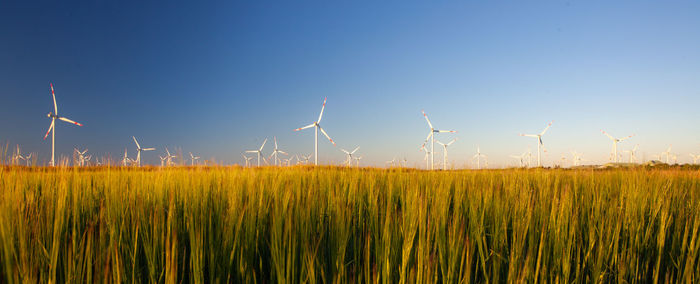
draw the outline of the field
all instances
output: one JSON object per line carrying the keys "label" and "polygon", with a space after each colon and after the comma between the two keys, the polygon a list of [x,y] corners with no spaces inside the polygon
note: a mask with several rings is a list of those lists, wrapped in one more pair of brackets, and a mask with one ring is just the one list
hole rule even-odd
{"label": "field", "polygon": [[5,167],[0,169],[0,282],[185,282],[338,283],[353,282],[392,283],[439,282],[443,283],[504,282],[700,282],[700,172],[696,169],[660,169],[568,170],[524,169],[430,172],[417,170],[326,167],[256,168],[223,167],[125,168],[46,168]]}

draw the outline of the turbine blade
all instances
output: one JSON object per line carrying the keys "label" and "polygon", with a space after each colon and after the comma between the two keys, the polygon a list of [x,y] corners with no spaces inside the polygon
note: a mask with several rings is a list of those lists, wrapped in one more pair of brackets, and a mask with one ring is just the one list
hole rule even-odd
{"label": "turbine blade", "polygon": [[449,146],[454,143],[457,139],[458,138],[454,138],[454,139],[445,145]]}
{"label": "turbine blade", "polygon": [[614,141],[615,141],[615,138],[603,130],[600,131],[610,139]]}
{"label": "turbine blade", "polygon": [[430,128],[433,129],[433,126],[430,121],[428,117],[427,118],[427,114],[423,111],[425,110],[422,110],[422,114],[423,114]]}
{"label": "turbine blade", "polygon": [[436,130],[436,132],[443,133],[457,133],[457,131],[447,130]]}
{"label": "turbine blade", "polygon": [[320,123],[322,118],[323,113],[324,111],[327,98],[328,97],[324,98],[324,100],[320,114],[318,119],[316,123]]}
{"label": "turbine blade", "polygon": [[259,150],[259,151],[263,151],[262,150],[264,147],[266,143],[267,139],[267,137],[262,144]]}
{"label": "turbine blade", "polygon": [[335,147],[336,144],[335,143],[329,136],[325,131],[324,129],[319,126],[318,126],[320,131],[324,134],[325,138],[326,136],[327,138]]}
{"label": "turbine blade", "polygon": [[630,138],[636,135],[635,134],[619,139],[620,142]]}
{"label": "turbine blade", "polygon": [[354,154],[360,147],[359,146],[355,148],[351,153],[352,154]]}
{"label": "turbine blade", "polygon": [[141,150],[145,151],[152,151],[156,149],[154,148],[146,148]]}
{"label": "turbine blade", "polygon": [[134,141],[137,146],[137,148],[141,149],[139,148],[141,148],[139,144],[133,135],[132,137]]}
{"label": "turbine blade", "polygon": [[246,150],[248,151],[244,151],[247,153],[258,153],[258,150]]}
{"label": "turbine blade", "polygon": [[299,128],[298,128],[293,131],[298,131],[309,128],[313,127],[315,124],[312,123],[312,124]]}
{"label": "turbine blade", "polygon": [[540,134],[540,136],[545,134],[547,131],[551,126],[553,122],[552,120],[547,126]]}
{"label": "turbine blade", "polygon": [[45,140],[46,139],[48,135],[51,131],[53,129],[55,120],[52,119],[52,121],[49,128],[46,133],[43,139]]}
{"label": "turbine blade", "polygon": [[54,90],[52,83],[50,83],[51,90],[54,106],[54,114],[57,115],[57,106],[55,97]]}
{"label": "turbine blade", "polygon": [[79,126],[83,126],[83,125],[77,122],[76,122],[64,117],[60,117],[57,119],[59,119],[66,122],[74,124]]}
{"label": "turbine blade", "polygon": [[518,134],[521,136],[526,137],[531,137],[536,138],[540,137],[538,135],[530,134]]}
{"label": "turbine blade", "polygon": [[349,155],[350,153],[346,150],[341,148],[341,151],[344,152],[344,153]]}
{"label": "turbine blade", "polygon": [[433,134],[433,133],[431,130],[424,143],[424,144],[428,142],[432,136]]}

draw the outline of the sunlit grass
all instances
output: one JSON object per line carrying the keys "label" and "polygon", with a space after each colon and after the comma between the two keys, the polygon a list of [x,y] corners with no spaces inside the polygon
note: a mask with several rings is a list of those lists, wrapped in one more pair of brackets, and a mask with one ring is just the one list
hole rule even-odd
{"label": "sunlit grass", "polygon": [[508,170],[432,172],[402,169],[364,169],[333,167],[250,168],[229,167],[133,168],[41,168],[7,167],[0,169],[0,257],[2,282],[182,282],[379,282],[390,283],[443,282],[452,283],[489,282],[697,282],[700,275],[698,252],[700,245],[700,171],[687,169],[551,170]]}

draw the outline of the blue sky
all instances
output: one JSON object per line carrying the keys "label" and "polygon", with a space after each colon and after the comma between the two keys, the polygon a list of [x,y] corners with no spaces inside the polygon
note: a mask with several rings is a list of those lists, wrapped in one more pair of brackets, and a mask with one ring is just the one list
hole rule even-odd
{"label": "blue sky", "polygon": [[[340,148],[350,149],[360,145],[364,164],[383,165],[386,160],[406,157],[411,165],[424,165],[419,147],[429,131],[420,111],[424,108],[436,127],[460,131],[455,135],[441,135],[438,140],[460,139],[450,147],[450,159],[459,166],[469,164],[478,144],[493,166],[514,164],[509,156],[536,147],[534,139],[518,137],[518,133],[537,133],[552,119],[555,123],[545,137],[545,166],[576,149],[592,162],[606,162],[612,143],[599,132],[602,128],[616,136],[637,135],[619,145],[621,150],[640,144],[639,156],[649,158],[671,145],[681,161],[689,162],[689,153],[700,152],[700,3],[689,1],[437,1],[234,1],[211,2],[193,1],[90,1],[67,3],[59,1],[7,1],[0,3],[0,141],[38,153],[43,161],[50,156],[50,141],[41,140],[50,123],[46,115],[51,109],[49,81],[55,85],[60,114],[85,124],[80,128],[64,123],[57,125],[57,153],[68,156],[73,147],[88,148],[93,155],[121,155],[126,147],[135,156],[132,134],[145,146],[158,147],[158,152],[144,154],[143,162],[156,163],[165,145],[228,163],[241,163],[240,152],[258,147],[262,140],[276,136],[283,150],[292,153],[313,153],[313,131],[292,132],[295,128],[310,124],[318,115],[323,98],[329,97],[322,124]],[[320,161],[327,163],[343,161],[343,152],[320,139]]]}

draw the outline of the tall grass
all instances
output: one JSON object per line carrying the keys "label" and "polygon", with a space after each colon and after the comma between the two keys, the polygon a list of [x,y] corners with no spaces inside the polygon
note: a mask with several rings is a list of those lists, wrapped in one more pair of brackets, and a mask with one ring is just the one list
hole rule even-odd
{"label": "tall grass", "polygon": [[400,169],[385,170],[326,167],[261,168],[213,167],[149,169],[117,168],[41,168],[7,167],[0,169],[0,282],[187,282],[200,283],[233,282],[343,283],[347,282],[386,283],[440,282],[444,283],[561,282],[698,282],[700,274],[700,171],[669,169],[571,170],[511,170],[431,172]]}

